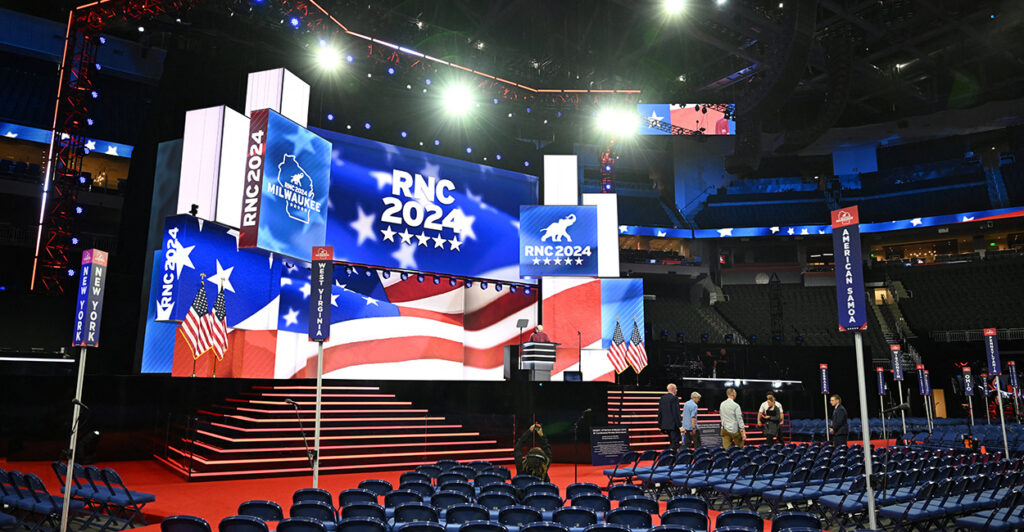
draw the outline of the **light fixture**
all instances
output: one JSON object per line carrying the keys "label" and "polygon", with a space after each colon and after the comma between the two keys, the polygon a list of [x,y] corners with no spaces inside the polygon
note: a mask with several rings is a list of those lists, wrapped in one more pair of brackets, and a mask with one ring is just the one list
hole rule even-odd
{"label": "light fixture", "polygon": [[328,71],[336,70],[341,64],[341,54],[336,48],[325,41],[321,39],[320,46],[315,49],[315,61],[319,68]]}
{"label": "light fixture", "polygon": [[454,117],[463,117],[468,114],[474,106],[474,96],[473,92],[468,86],[458,83],[453,83],[443,89],[441,100],[444,112],[448,115]]}
{"label": "light fixture", "polygon": [[662,8],[665,14],[669,15],[674,17],[680,15],[684,11],[685,7],[685,0],[663,0],[662,4]]}

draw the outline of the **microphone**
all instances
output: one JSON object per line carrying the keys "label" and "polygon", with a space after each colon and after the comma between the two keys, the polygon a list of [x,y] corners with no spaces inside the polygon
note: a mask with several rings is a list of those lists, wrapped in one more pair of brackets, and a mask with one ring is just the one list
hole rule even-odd
{"label": "microphone", "polygon": [[80,407],[87,410],[89,409],[89,407],[76,398],[72,398],[72,404]]}
{"label": "microphone", "polygon": [[297,408],[298,407],[298,403],[294,400],[290,398],[286,398],[285,401],[288,404],[292,405],[292,406]]}
{"label": "microphone", "polygon": [[904,403],[882,411],[882,414],[889,414],[901,411],[909,411],[910,407],[909,403]]}
{"label": "microphone", "polygon": [[593,409],[589,408],[584,411],[583,410],[583,414],[588,414],[592,412],[592,410]]}

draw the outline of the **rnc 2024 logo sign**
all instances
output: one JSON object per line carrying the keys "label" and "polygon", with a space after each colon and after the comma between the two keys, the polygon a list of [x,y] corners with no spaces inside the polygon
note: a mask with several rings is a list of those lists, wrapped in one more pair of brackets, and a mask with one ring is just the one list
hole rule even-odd
{"label": "rnc 2024 logo sign", "polygon": [[597,209],[592,206],[522,206],[520,216],[520,276],[567,275],[597,275]]}

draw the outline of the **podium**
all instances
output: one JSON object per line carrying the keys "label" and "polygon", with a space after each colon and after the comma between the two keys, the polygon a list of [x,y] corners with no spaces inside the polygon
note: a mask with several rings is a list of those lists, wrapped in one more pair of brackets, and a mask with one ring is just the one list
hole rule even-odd
{"label": "podium", "polygon": [[556,357],[556,349],[557,343],[543,342],[527,342],[522,344],[522,353],[520,359],[520,365],[522,369],[529,371],[529,380],[534,381],[550,381],[550,379]]}
{"label": "podium", "polygon": [[504,376],[505,380],[521,381],[525,380],[536,381],[549,381],[554,364],[557,343],[535,342],[522,343],[522,351],[520,352],[518,344],[506,345],[504,349]]}

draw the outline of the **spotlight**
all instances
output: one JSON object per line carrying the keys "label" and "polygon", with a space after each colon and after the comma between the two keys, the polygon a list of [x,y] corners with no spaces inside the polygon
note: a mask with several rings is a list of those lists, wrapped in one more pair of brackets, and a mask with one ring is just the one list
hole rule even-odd
{"label": "spotlight", "polygon": [[602,110],[597,114],[596,125],[598,130],[618,138],[626,138],[634,136],[637,130],[638,118],[635,112],[631,112],[623,109],[607,108]]}
{"label": "spotlight", "polygon": [[94,125],[94,120],[91,118],[87,118],[86,122],[88,126],[90,126]]}
{"label": "spotlight", "polygon": [[454,287],[457,285],[457,281],[455,278],[451,278],[449,281],[450,286]]}
{"label": "spotlight", "polygon": [[481,289],[487,290],[488,284],[487,282],[481,282],[480,285]]}
{"label": "spotlight", "polygon": [[354,62],[354,57],[351,55],[346,55],[345,59],[346,59],[347,62],[352,63]]}
{"label": "spotlight", "polygon": [[76,214],[82,214],[83,212],[83,208],[80,206],[76,206],[75,209]]}
{"label": "spotlight", "polygon": [[418,275],[417,276],[417,281],[421,283],[424,281],[425,277],[424,275],[420,274]]}
{"label": "spotlight", "polygon": [[719,6],[721,6],[725,4],[727,0],[715,0],[716,4]]}
{"label": "spotlight", "polygon": [[99,43],[102,45],[106,44],[106,39],[104,36],[100,36],[99,39]]}
{"label": "spotlight", "polygon": [[473,281],[469,280],[467,280],[465,281],[465,285],[467,288],[471,288],[473,285]]}
{"label": "spotlight", "polygon": [[80,184],[85,184],[87,181],[87,179],[83,176],[79,176],[79,180]]}
{"label": "spotlight", "polygon": [[293,28],[297,28],[299,27],[301,22],[299,18],[294,16],[289,19],[289,23]]}
{"label": "spotlight", "polygon": [[76,274],[76,270],[72,268],[69,268],[67,271],[67,275],[70,277],[72,277]]}
{"label": "spotlight", "polygon": [[453,117],[462,117],[468,114],[473,107],[474,99],[473,91],[468,86],[460,84],[452,84],[444,89],[442,95],[442,103],[445,113]]}
{"label": "spotlight", "polygon": [[439,285],[440,283],[440,277],[436,276],[433,277],[433,282],[435,285]]}
{"label": "spotlight", "polygon": [[471,154],[473,150],[472,149],[471,147],[467,147],[466,149],[466,153],[469,154]]}
{"label": "spotlight", "polygon": [[425,80],[425,84],[427,85],[431,85],[432,82],[430,78],[426,78]]}
{"label": "spotlight", "polygon": [[496,154],[495,156],[496,160],[500,160],[502,159],[502,155],[500,154]]}
{"label": "spotlight", "polygon": [[440,140],[435,138],[433,142],[435,146],[439,146],[440,144]]}
{"label": "spotlight", "polygon": [[315,60],[319,68],[329,71],[336,70],[341,64],[341,57],[340,53],[335,47],[328,45],[325,41],[321,41],[321,45],[315,50]]}
{"label": "spotlight", "polygon": [[389,279],[391,275],[391,272],[388,270],[384,270],[382,273],[383,278],[385,279]]}
{"label": "spotlight", "polygon": [[102,70],[102,65],[98,63],[94,65],[97,71]]}
{"label": "spotlight", "polygon": [[513,293],[517,293],[517,287],[513,285],[509,287],[510,292]]}
{"label": "spotlight", "polygon": [[610,191],[614,188],[613,187],[611,183],[606,183],[604,186],[604,190],[606,191]]}
{"label": "spotlight", "polygon": [[679,15],[684,11],[685,7],[685,0],[664,0],[662,4],[663,11],[670,16],[675,16]]}
{"label": "spotlight", "polygon": [[76,237],[72,237],[71,240],[71,244],[77,246],[79,243],[79,239]]}
{"label": "spotlight", "polygon": [[677,339],[678,343],[684,343],[685,339],[685,333],[681,332],[677,334]]}
{"label": "spotlight", "polygon": [[532,289],[528,287],[524,289],[524,294],[526,295],[530,295],[532,291]]}
{"label": "spotlight", "polygon": [[405,272],[402,272],[400,276],[400,277],[402,281],[405,281],[409,278],[409,274]]}
{"label": "spotlight", "polygon": [[524,167],[529,167],[530,165],[529,161],[524,161],[523,163]]}
{"label": "spotlight", "polygon": [[611,172],[612,170],[612,166],[610,165],[606,165],[604,168],[605,171],[607,172]]}
{"label": "spotlight", "polygon": [[502,289],[502,285],[500,284],[496,284],[495,287],[497,289],[495,290],[500,292]]}
{"label": "spotlight", "polygon": [[499,99],[494,97],[492,101],[495,105],[499,103]]}
{"label": "spotlight", "polygon": [[368,268],[368,269],[365,270],[365,275],[368,277],[372,277],[374,272],[373,270]]}
{"label": "spotlight", "polygon": [[140,33],[144,32],[145,30],[144,26],[138,26],[137,31]]}
{"label": "spotlight", "polygon": [[369,122],[365,122],[367,123],[364,123],[364,129],[369,130],[370,130],[372,126],[371,125]]}
{"label": "spotlight", "polygon": [[333,121],[334,119],[334,115],[329,113],[326,117],[328,121]]}
{"label": "spotlight", "polygon": [[99,96],[98,92],[94,90],[95,91],[91,91],[91,96],[93,99],[97,99]]}
{"label": "spotlight", "polygon": [[400,135],[403,138],[407,138],[407,134],[408,135],[406,131],[402,131],[401,130]]}

